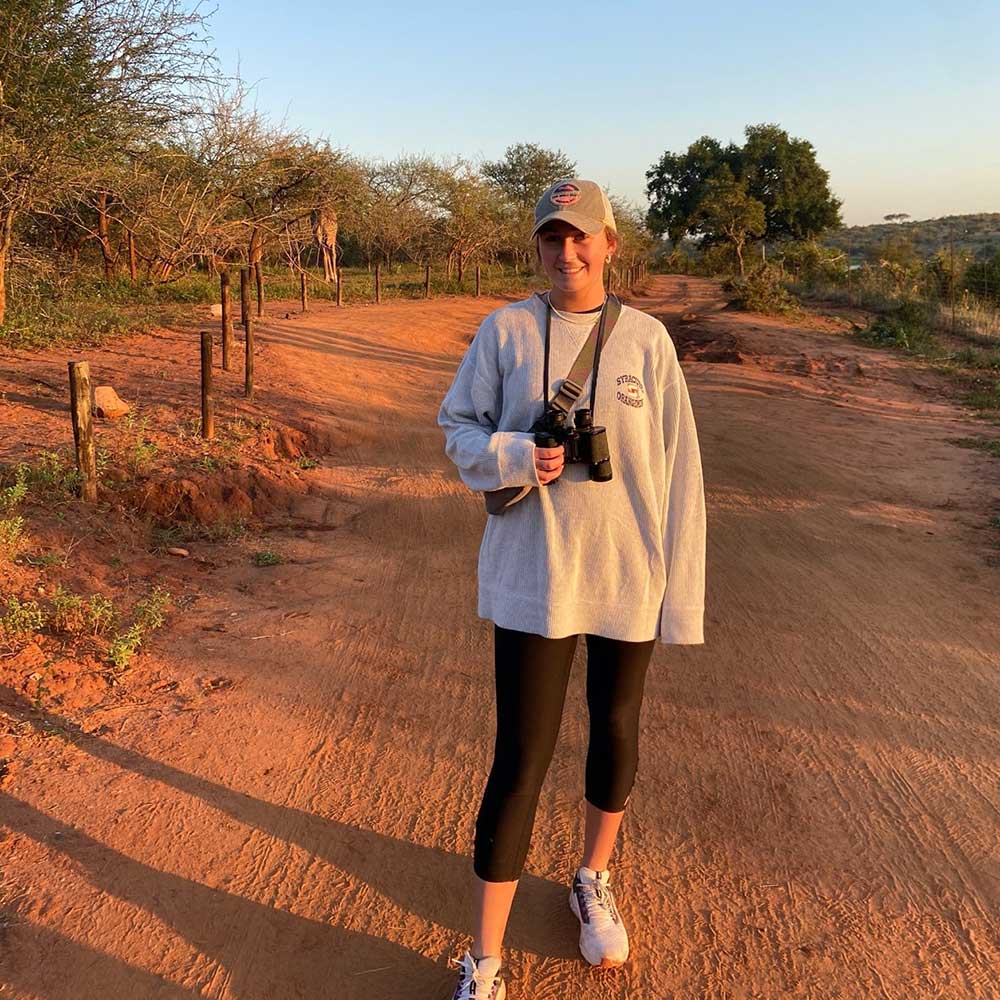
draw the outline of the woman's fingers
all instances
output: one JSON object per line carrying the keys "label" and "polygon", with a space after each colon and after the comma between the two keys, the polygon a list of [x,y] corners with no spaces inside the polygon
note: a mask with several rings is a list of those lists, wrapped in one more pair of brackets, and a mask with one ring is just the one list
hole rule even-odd
{"label": "woman's fingers", "polygon": [[544,484],[550,482],[559,476],[564,465],[565,455],[564,447],[560,446],[553,448],[543,448],[535,446],[535,465],[538,472],[539,481]]}

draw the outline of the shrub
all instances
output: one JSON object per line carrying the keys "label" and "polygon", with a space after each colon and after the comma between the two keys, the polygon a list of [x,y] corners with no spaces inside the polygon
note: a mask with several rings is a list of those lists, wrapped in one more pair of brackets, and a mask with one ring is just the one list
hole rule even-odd
{"label": "shrub", "polygon": [[0,614],[0,643],[9,650],[15,650],[23,646],[31,637],[45,626],[46,620],[44,612],[37,602],[32,600],[22,602],[15,596],[9,596],[6,601]]}
{"label": "shrub", "polygon": [[0,519],[0,558],[7,559],[14,559],[20,550],[22,542],[24,523],[23,517],[18,516]]}
{"label": "shrub", "polygon": [[255,566],[262,567],[277,565],[282,563],[282,558],[279,554],[269,551],[261,551],[254,553],[253,559]]}
{"label": "shrub", "polygon": [[926,304],[914,299],[904,299],[898,307],[877,317],[866,330],[859,334],[862,340],[875,346],[886,346],[898,348],[911,353],[922,353],[928,351],[933,345],[932,320],[931,313]]}
{"label": "shrub", "polygon": [[742,279],[738,278],[731,279],[724,284],[724,288],[735,293],[733,301],[739,308],[749,311],[775,315],[796,316],[802,313],[798,302],[787,290],[784,277],[779,269],[771,265],[760,265]]}
{"label": "shrub", "polygon": [[14,480],[11,484],[0,489],[0,513],[12,512],[26,497],[28,490],[27,480],[29,468],[26,463],[19,463],[14,472]]}
{"label": "shrub", "polygon": [[133,656],[151,632],[162,626],[164,619],[164,610],[170,598],[169,593],[155,586],[148,596],[136,604],[133,622],[125,632],[117,634],[112,641],[107,654],[109,661],[117,673],[123,672],[129,665]]}
{"label": "shrub", "polygon": [[84,632],[87,625],[87,617],[83,600],[79,595],[65,592],[60,585],[53,594],[50,621],[51,628],[55,631],[75,636]]}

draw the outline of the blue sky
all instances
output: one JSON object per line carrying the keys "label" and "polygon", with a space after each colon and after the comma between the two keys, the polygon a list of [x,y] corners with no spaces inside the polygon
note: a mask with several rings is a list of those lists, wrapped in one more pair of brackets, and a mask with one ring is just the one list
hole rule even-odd
{"label": "blue sky", "polygon": [[497,159],[509,143],[526,140],[562,150],[578,163],[579,173],[646,208],[644,173],[665,150],[679,151],[702,135],[740,142],[746,124],[772,121],[814,144],[848,224],[869,224],[892,212],[908,212],[914,219],[1000,209],[1000,0],[815,4],[771,0],[677,4],[666,2],[548,4],[512,2],[490,6],[450,3],[345,5],[305,0],[280,5],[262,0],[218,0],[210,27],[223,68],[253,84],[257,107],[268,116],[362,156],[392,157],[402,153]]}

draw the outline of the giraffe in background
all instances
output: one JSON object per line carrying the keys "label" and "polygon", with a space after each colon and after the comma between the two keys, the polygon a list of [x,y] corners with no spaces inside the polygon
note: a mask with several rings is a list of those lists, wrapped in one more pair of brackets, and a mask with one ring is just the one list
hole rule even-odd
{"label": "giraffe in background", "polygon": [[320,207],[312,210],[310,220],[314,241],[320,249],[322,258],[325,279],[328,283],[336,278],[336,254],[337,220],[336,212],[332,208],[326,207]]}

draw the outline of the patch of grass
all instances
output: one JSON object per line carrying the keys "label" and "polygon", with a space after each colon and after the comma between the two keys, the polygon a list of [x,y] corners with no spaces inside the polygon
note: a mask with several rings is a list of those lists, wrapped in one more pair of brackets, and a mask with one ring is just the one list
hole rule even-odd
{"label": "patch of grass", "polygon": [[958,350],[948,357],[965,368],[992,370],[1000,371],[1000,350],[981,350],[971,345]]}
{"label": "patch of grass", "polygon": [[17,349],[39,349],[58,344],[81,346],[99,346],[114,338],[148,330],[154,325],[154,318],[148,309],[134,306],[125,306],[83,298],[29,294],[15,296],[0,331],[0,345]]}
{"label": "patch of grass", "polygon": [[75,464],[75,460],[57,452],[44,450],[38,453],[38,462],[27,467],[26,479],[31,492],[43,500],[56,498],[63,499],[77,497],[80,485],[80,476]]}
{"label": "patch of grass", "polygon": [[28,565],[37,568],[43,568],[61,567],[66,565],[68,561],[68,553],[60,551],[32,554],[26,554],[22,557],[22,561]]}
{"label": "patch of grass", "polygon": [[284,560],[280,555],[271,551],[266,550],[253,553],[253,561],[256,566],[261,567],[272,566],[281,564]]}
{"label": "patch of grass", "polygon": [[993,439],[989,438],[960,438],[958,439],[952,439],[952,443],[960,447],[977,449],[985,451],[994,457],[1000,458],[1000,438]]}
{"label": "patch of grass", "polygon": [[175,523],[155,526],[152,531],[151,543],[154,552],[164,552],[170,548],[179,547],[185,539],[184,533],[179,525]]}
{"label": "patch of grass", "polygon": [[155,586],[148,596],[136,604],[132,624],[123,632],[116,634],[112,640],[107,655],[107,659],[116,674],[124,672],[130,664],[135,654],[151,633],[162,626],[165,619],[165,609],[170,599],[169,592]]}
{"label": "patch of grass", "polygon": [[126,454],[126,462],[131,472],[135,475],[143,475],[148,469],[159,450],[157,444],[147,439],[148,418],[144,416],[140,417],[131,410],[124,418],[125,426],[133,435]]}
{"label": "patch of grass", "polygon": [[985,410],[1000,410],[1000,379],[985,379],[976,377],[972,380],[970,388],[965,397],[966,404],[976,409]]}
{"label": "patch of grass", "polygon": [[303,457],[298,460],[298,465],[301,469],[306,470],[317,468],[320,464],[317,460],[307,457]]}
{"label": "patch of grass", "polygon": [[214,543],[232,543],[245,537],[249,532],[249,524],[244,518],[236,518],[231,520],[222,520],[205,524],[195,522],[185,525],[185,536],[188,541],[198,539]]}

